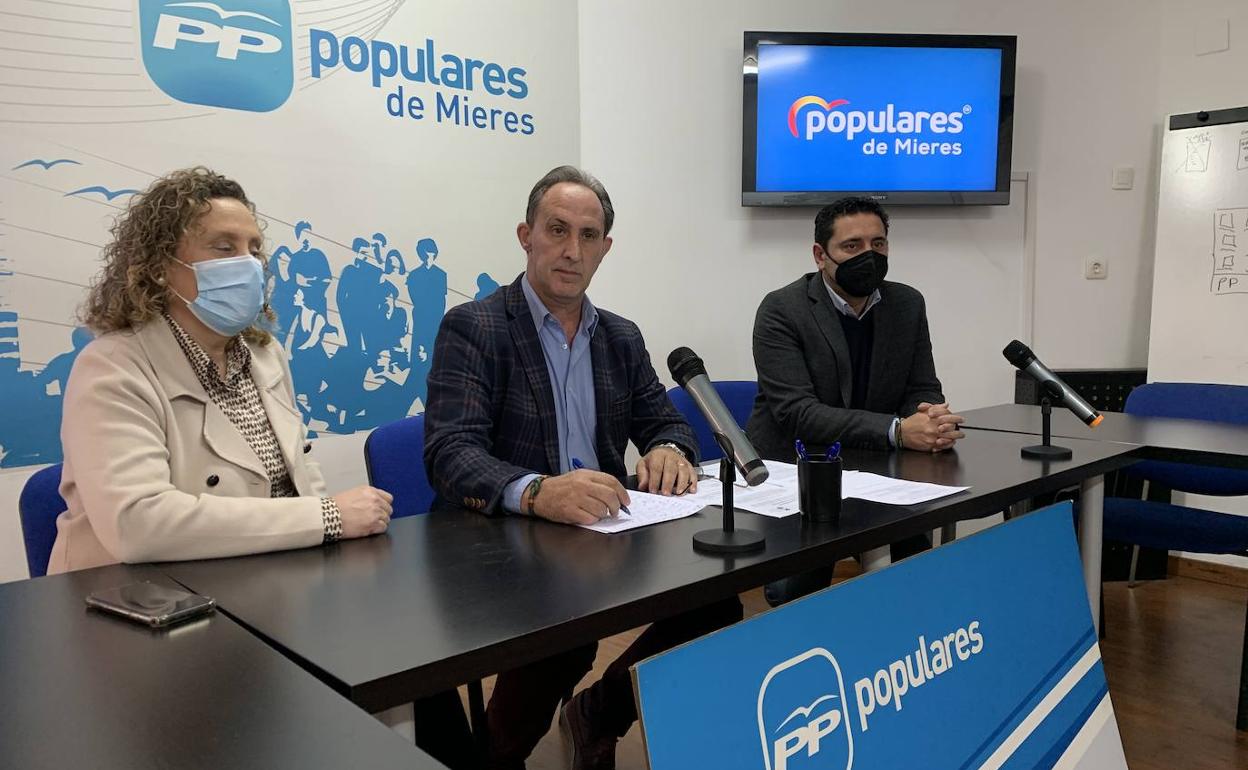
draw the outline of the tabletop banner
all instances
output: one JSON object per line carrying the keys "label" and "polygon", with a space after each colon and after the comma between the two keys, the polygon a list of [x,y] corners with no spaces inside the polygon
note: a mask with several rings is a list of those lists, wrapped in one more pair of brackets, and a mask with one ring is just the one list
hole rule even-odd
{"label": "tabletop banner", "polygon": [[847,770],[851,768],[1126,768],[1124,757],[1084,586],[1069,503],[1064,502],[799,600],[638,664],[633,674],[651,769],[702,767],[772,770]]}

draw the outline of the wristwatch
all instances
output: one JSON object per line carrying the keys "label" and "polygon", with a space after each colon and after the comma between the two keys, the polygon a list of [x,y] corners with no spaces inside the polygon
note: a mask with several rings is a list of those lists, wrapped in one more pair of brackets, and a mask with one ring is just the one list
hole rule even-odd
{"label": "wristwatch", "polygon": [[675,450],[686,460],[691,462],[690,458],[686,450],[679,445],[673,442],[662,442],[651,447],[651,451],[657,448],[669,448]]}

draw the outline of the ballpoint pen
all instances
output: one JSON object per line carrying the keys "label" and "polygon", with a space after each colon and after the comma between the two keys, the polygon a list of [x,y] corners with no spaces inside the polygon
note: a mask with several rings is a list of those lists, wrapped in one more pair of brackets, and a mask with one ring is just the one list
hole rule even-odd
{"label": "ballpoint pen", "polygon": [[[586,467],[579,458],[572,458],[571,464],[574,470],[580,470]],[[621,504],[619,510],[626,514],[632,515],[627,506]]]}
{"label": "ballpoint pen", "polygon": [[806,461],[809,459],[805,446],[801,439],[795,439],[795,447],[799,460]]}
{"label": "ballpoint pen", "polygon": [[841,446],[840,442],[837,441],[827,448],[825,455],[826,460],[830,461],[839,457]]}

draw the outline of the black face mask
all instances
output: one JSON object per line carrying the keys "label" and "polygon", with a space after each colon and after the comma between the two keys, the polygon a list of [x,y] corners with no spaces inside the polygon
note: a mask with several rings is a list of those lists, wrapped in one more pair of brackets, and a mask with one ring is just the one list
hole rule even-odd
{"label": "black face mask", "polygon": [[869,249],[836,266],[834,281],[852,297],[867,297],[880,287],[888,271],[887,255]]}

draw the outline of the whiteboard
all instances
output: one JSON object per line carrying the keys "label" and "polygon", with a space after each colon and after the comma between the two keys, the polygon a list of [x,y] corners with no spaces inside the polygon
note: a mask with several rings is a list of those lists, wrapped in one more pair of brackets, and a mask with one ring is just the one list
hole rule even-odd
{"label": "whiteboard", "polygon": [[1148,368],[1149,381],[1202,382],[1248,385],[1248,107],[1171,117],[1163,142],[1157,222]]}

